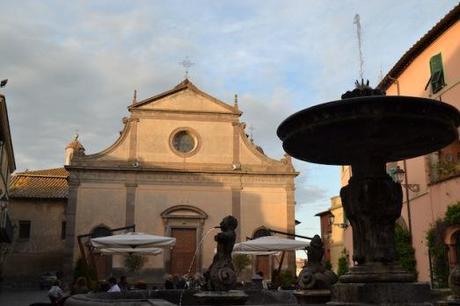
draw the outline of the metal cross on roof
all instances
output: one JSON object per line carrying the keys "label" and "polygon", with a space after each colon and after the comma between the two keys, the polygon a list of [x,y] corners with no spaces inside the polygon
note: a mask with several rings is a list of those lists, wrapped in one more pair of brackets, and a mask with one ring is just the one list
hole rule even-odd
{"label": "metal cross on roof", "polygon": [[187,57],[182,61],[180,63],[185,69],[185,79],[188,79],[189,68],[193,66],[196,63],[191,62],[189,58]]}

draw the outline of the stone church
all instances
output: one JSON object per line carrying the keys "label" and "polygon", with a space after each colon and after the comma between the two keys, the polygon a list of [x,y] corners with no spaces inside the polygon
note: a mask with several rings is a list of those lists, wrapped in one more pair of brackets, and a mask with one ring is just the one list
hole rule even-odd
{"label": "stone church", "polygon": [[[12,265],[4,273],[29,275],[42,273],[46,270],[59,270],[70,276],[77,260],[87,249],[78,237],[108,235],[114,229],[135,225],[135,231],[159,235],[174,236],[177,240],[176,246],[157,256],[149,256],[143,270],[159,277],[165,273],[186,274],[196,249],[207,231],[218,224],[224,216],[233,215],[238,219],[237,240],[244,241],[267,228],[290,233],[295,233],[294,179],[298,173],[293,168],[290,157],[286,155],[280,160],[271,159],[251,141],[245,131],[245,124],[240,121],[241,112],[236,99],[232,105],[223,102],[202,91],[186,79],[172,89],[141,101],[134,99],[129,107],[129,117],[123,119],[124,129],[114,144],[99,153],[87,154],[77,138],[66,147],[64,168],[22,172],[17,174],[12,179],[10,209],[12,218],[19,228],[18,238],[9,260]],[[201,271],[210,265],[214,253],[215,243],[213,239],[214,231],[204,241],[193,267],[193,271]],[[98,274],[104,277],[114,269],[123,269],[123,258],[119,256],[99,256],[97,260]],[[268,276],[275,264],[274,260],[264,256],[256,256],[253,269],[265,270]],[[285,257],[285,268],[295,269],[295,256],[293,252]],[[13,269],[17,265],[21,265],[20,269]]]}

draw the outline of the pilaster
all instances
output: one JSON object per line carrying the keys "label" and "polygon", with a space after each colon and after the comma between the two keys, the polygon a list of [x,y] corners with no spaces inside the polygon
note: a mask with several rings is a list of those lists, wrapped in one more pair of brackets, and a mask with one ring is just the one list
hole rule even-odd
{"label": "pilaster", "polygon": [[242,227],[241,220],[241,187],[232,187],[232,215],[237,219],[239,223],[238,226],[235,231],[236,233],[236,241],[240,241],[241,231],[241,225]]}
{"label": "pilaster", "polygon": [[135,199],[136,193],[137,183],[127,183],[125,184],[126,188],[126,215],[125,213],[126,218],[125,225],[128,226],[135,224]]}
{"label": "pilaster", "polygon": [[[286,205],[287,213],[287,232],[291,234],[295,234],[295,190],[294,179],[286,185],[286,201],[287,207]],[[295,252],[286,252],[287,258],[288,269],[295,272],[296,263],[295,260]]]}

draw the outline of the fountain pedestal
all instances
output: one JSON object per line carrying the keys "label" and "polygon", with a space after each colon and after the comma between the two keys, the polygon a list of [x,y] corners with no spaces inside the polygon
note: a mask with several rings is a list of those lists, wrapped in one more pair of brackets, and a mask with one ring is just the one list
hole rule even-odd
{"label": "fountain pedestal", "polygon": [[416,276],[402,269],[395,261],[395,222],[401,216],[402,200],[401,184],[395,183],[386,173],[386,163],[415,157],[433,152],[446,146],[458,138],[457,128],[460,124],[460,113],[455,107],[435,100],[413,97],[385,96],[383,92],[371,88],[363,83],[357,83],[356,89],[343,95],[341,100],[317,105],[294,114],[285,120],[279,127],[277,133],[283,143],[284,150],[294,158],[316,163],[335,165],[351,165],[352,175],[347,186],[343,187],[340,192],[343,206],[353,231],[353,261],[358,264],[338,280],[340,282],[333,287],[331,305],[421,305],[430,300],[430,287],[426,284],[414,283]]}

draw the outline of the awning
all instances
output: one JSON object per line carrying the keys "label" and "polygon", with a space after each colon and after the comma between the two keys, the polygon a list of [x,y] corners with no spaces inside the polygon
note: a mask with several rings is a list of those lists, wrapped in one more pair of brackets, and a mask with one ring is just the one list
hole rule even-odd
{"label": "awning", "polygon": [[137,232],[131,232],[125,234],[109,236],[102,237],[96,238],[91,239],[91,244],[96,248],[122,248],[129,247],[127,248],[148,247],[156,247],[165,248],[174,246],[176,242],[176,239],[172,237],[159,236]]}
{"label": "awning", "polygon": [[235,244],[233,251],[235,252],[248,251],[252,252],[257,251],[282,251],[301,250],[306,248],[309,244],[309,242],[298,240],[277,237],[275,236],[266,236],[263,237]]}
{"label": "awning", "polygon": [[157,255],[161,253],[162,253],[162,249],[153,247],[149,248],[141,247],[137,247],[139,248],[101,248],[96,251],[100,253],[106,255],[127,254],[149,255]]}

